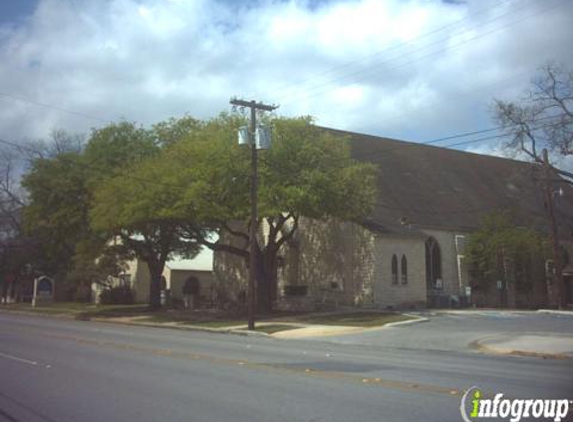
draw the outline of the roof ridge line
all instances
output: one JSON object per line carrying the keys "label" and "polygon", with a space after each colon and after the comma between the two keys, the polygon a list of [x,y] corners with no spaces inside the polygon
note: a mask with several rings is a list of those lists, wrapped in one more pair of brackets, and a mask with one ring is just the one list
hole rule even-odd
{"label": "roof ridge line", "polygon": [[419,142],[408,141],[400,139],[390,138],[371,134],[340,129],[317,125],[314,125],[315,127],[329,131],[338,132],[342,134],[355,135],[361,136],[393,142],[421,148],[431,148],[458,154],[469,155],[491,159],[504,160],[502,161],[516,163],[523,165],[536,167],[540,166],[540,163],[520,160],[515,158],[503,157],[456,149],[451,149],[443,146],[426,144]]}

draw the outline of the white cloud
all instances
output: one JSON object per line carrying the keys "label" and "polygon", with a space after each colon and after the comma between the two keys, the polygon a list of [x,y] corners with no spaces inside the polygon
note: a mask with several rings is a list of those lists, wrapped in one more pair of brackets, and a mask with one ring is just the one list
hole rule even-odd
{"label": "white cloud", "polygon": [[121,117],[146,124],[188,112],[196,117],[209,117],[227,109],[230,96],[237,95],[281,104],[280,113],[288,115],[312,114],[321,124],[419,141],[491,125],[487,111],[493,97],[514,98],[521,94],[538,66],[551,59],[573,66],[570,43],[573,33],[573,3],[471,0],[466,4],[454,4],[436,0],[341,0],[311,5],[303,0],[254,2],[162,0],[40,0],[34,15],[17,24],[0,26],[0,91],[102,119],[90,119],[0,96],[0,138],[14,140],[32,137],[47,137],[53,127],[83,131]]}

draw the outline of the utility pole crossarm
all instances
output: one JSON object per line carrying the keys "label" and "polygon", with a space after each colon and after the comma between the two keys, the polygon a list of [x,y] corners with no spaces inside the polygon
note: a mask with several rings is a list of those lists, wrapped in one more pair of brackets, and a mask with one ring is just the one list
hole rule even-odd
{"label": "utility pole crossarm", "polygon": [[258,110],[268,111],[272,111],[278,108],[278,105],[268,105],[261,102],[257,102],[253,100],[251,101],[242,100],[242,99],[234,98],[230,100],[230,104],[239,107],[246,107]]}

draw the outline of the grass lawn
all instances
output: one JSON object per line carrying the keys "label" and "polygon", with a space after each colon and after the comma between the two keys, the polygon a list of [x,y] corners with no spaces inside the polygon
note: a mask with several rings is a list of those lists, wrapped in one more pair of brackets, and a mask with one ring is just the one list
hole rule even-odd
{"label": "grass lawn", "polygon": [[147,309],[147,305],[135,304],[137,305],[98,305],[91,303],[67,302],[55,302],[50,304],[43,304],[39,305],[34,308],[30,303],[21,303],[9,304],[0,306],[0,309],[41,313],[50,314],[63,314],[76,315],[85,314],[94,316],[99,315],[105,316],[107,314],[119,314],[123,315],[127,313],[141,312]]}
{"label": "grass lawn", "polygon": [[[97,305],[90,303],[64,302],[58,302],[50,304],[43,304],[34,308],[28,303],[22,303],[2,305],[0,309],[59,315],[66,314],[81,319],[89,319],[93,317],[131,317],[142,316],[136,321],[158,323],[176,322],[191,326],[214,328],[221,328],[247,325],[247,318],[236,313],[214,313],[210,311],[197,311],[165,310],[151,311],[147,304],[121,305]],[[394,322],[410,320],[412,317],[397,313],[364,311],[321,314],[294,314],[277,313],[266,315],[258,315],[255,321],[264,321],[272,324],[255,327],[256,330],[270,334],[294,328],[284,323],[293,323],[363,327],[375,327]]]}
{"label": "grass lawn", "polygon": [[354,312],[352,313],[320,315],[306,315],[297,317],[293,322],[323,325],[349,326],[364,327],[371,327],[382,326],[389,323],[409,320],[414,318],[404,315],[395,313],[367,312]]}

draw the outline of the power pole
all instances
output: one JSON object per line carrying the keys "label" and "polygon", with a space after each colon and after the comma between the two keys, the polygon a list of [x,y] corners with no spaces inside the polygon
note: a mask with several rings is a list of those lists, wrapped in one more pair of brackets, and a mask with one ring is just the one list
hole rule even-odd
{"label": "power pole", "polygon": [[267,105],[260,102],[253,101],[247,101],[233,98],[229,101],[231,105],[238,107],[250,108],[251,119],[250,124],[251,171],[251,187],[250,191],[251,207],[249,243],[250,260],[249,263],[249,278],[247,299],[248,313],[248,330],[255,330],[255,306],[257,279],[257,254],[259,249],[257,239],[257,223],[258,219],[257,210],[257,194],[258,186],[257,151],[255,139],[256,127],[256,114],[257,110],[266,111],[274,111],[279,106],[271,105]]}
{"label": "power pole", "polygon": [[549,162],[547,149],[543,149],[543,156],[545,184],[547,209],[550,221],[552,248],[553,246],[554,264],[553,294],[556,304],[560,309],[564,307],[564,287],[562,270],[561,255],[559,244],[558,229],[555,217],[554,208],[554,193],[551,178],[552,177]]}

